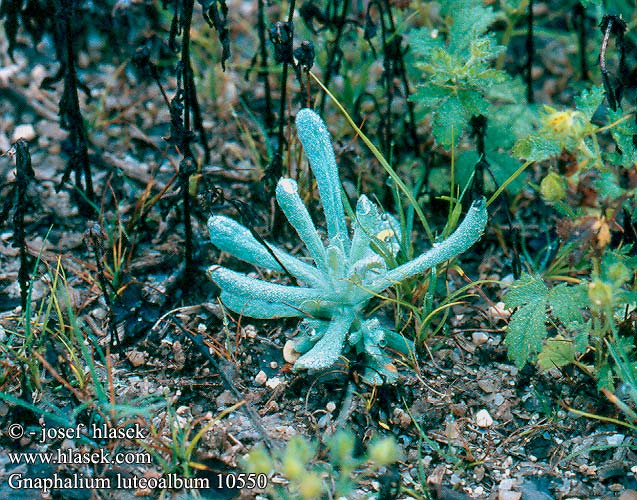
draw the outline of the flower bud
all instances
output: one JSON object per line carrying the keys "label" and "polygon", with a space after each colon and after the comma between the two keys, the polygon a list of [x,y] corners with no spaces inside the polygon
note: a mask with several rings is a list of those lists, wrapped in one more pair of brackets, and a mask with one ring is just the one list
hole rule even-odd
{"label": "flower bud", "polygon": [[593,305],[602,308],[606,308],[612,306],[613,302],[613,294],[612,287],[608,284],[598,279],[597,279],[588,285],[588,293],[589,299]]}
{"label": "flower bud", "polygon": [[566,191],[564,186],[564,182],[561,176],[554,172],[549,172],[542,180],[540,186],[540,191],[542,198],[546,201],[558,201],[564,199],[566,195]]}

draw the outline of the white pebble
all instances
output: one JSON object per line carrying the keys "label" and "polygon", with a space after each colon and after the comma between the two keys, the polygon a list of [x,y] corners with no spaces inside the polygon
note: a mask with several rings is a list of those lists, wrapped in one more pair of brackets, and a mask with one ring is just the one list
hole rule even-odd
{"label": "white pebble", "polygon": [[293,363],[300,357],[300,353],[299,353],[294,349],[295,341],[289,339],[285,344],[283,348],[283,356],[284,360],[288,363]]}
{"label": "white pebble", "polygon": [[487,333],[478,331],[479,332],[473,332],[472,337],[472,342],[477,346],[481,345],[487,342],[489,338],[488,334]]}
{"label": "white pebble", "polygon": [[265,384],[268,388],[273,389],[274,389],[279,386],[282,382],[281,378],[277,377],[273,377],[273,378],[268,379]]}
{"label": "white pebble", "polygon": [[493,422],[493,418],[491,417],[489,413],[486,409],[482,409],[477,413],[475,417],[476,423],[479,427],[483,428],[487,428],[492,426]]}
{"label": "white pebble", "polygon": [[18,139],[22,138],[28,141],[32,140],[36,137],[36,133],[33,125],[29,124],[21,124],[16,126],[12,135],[11,142],[13,143],[17,141]]}
{"label": "white pebble", "polygon": [[254,379],[255,383],[258,385],[265,385],[268,380],[266,373],[262,370],[257,373],[257,374]]}
{"label": "white pebble", "polygon": [[612,447],[616,447],[620,446],[623,442],[625,437],[623,434],[617,434],[619,433],[608,436],[609,437],[606,438],[608,445]]}

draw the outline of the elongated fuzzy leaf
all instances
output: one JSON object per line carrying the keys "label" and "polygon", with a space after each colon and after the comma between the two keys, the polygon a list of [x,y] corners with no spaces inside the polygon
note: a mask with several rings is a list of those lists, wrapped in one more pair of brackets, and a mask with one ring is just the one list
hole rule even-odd
{"label": "elongated fuzzy leaf", "polygon": [[245,262],[263,267],[267,269],[282,271],[281,267],[263,245],[257,241],[249,230],[237,222],[230,218],[223,216],[213,216],[208,219],[208,227],[211,241],[219,250],[224,251]]}
{"label": "elongated fuzzy leaf", "polygon": [[247,296],[236,295],[222,290],[220,297],[224,305],[234,312],[246,316],[259,319],[268,319],[290,317],[303,317],[303,312],[283,304],[264,301]]}
{"label": "elongated fuzzy leaf", "polygon": [[276,190],[276,195],[278,203],[286,217],[306,246],[311,256],[317,265],[322,269],[326,269],[326,253],[325,248],[319,236],[308,211],[299,196],[297,184],[294,180],[281,178],[278,183]]}
{"label": "elongated fuzzy leaf", "polygon": [[420,273],[440,263],[450,259],[462,253],[472,246],[482,236],[487,220],[486,200],[482,199],[474,202],[465,218],[454,232],[444,241],[434,245],[434,247],[417,258],[409,262],[391,270],[381,277],[370,283],[369,288],[374,293],[379,293],[385,289],[410,277]]}
{"label": "elongated fuzzy leaf", "polygon": [[401,232],[399,224],[393,217],[388,214],[382,214],[376,205],[368,199],[366,195],[361,195],[357,203],[356,212],[356,219],[354,225],[354,233],[352,239],[352,244],[350,254],[350,258],[353,262],[363,259],[369,258],[370,254],[374,254],[371,242],[377,243],[392,256],[396,255],[400,246]]}
{"label": "elongated fuzzy leaf", "polygon": [[[208,226],[211,242],[218,248],[229,253],[239,259],[251,264],[278,271],[284,271],[276,260],[260,242],[256,240],[249,230],[232,219],[224,216],[211,216],[208,221]],[[290,274],[303,281],[314,286],[319,286],[323,285],[320,273],[313,267],[269,244],[272,251]]]}
{"label": "elongated fuzzy leaf", "polygon": [[325,215],[328,232],[330,239],[338,238],[344,245],[349,241],[348,237],[343,204],[341,197],[341,187],[335,158],[329,132],[323,120],[313,111],[309,109],[301,109],[296,117],[297,133],[309,160],[311,169],[317,181],[319,192]]}
{"label": "elongated fuzzy leaf", "polygon": [[286,304],[296,307],[300,307],[306,301],[319,299],[325,294],[320,290],[310,288],[287,286],[275,284],[252,278],[240,273],[218,266],[211,266],[208,271],[211,278],[221,289],[237,296],[250,296],[262,301]]}
{"label": "elongated fuzzy leaf", "polygon": [[325,369],[331,367],[338,359],[341,354],[345,341],[346,336],[353,321],[356,314],[351,310],[345,310],[339,315],[335,316],[322,338],[306,353],[301,356],[294,364],[294,369]]}

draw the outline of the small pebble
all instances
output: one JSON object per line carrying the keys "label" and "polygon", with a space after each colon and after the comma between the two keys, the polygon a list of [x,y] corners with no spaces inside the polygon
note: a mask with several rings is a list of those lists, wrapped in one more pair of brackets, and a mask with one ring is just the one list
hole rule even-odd
{"label": "small pebble", "polygon": [[243,331],[244,335],[248,338],[256,338],[257,336],[257,331],[254,325],[246,325],[243,329]]}
{"label": "small pebble", "polygon": [[331,401],[326,404],[326,410],[330,413],[334,412],[335,408],[336,410],[336,404],[333,402]]}
{"label": "small pebble", "polygon": [[283,348],[283,356],[284,360],[288,363],[293,363],[300,357],[300,353],[299,353],[294,349],[295,341],[289,339],[285,344]]}
{"label": "small pebble", "polygon": [[512,489],[515,484],[515,479],[509,478],[505,478],[499,483],[498,488],[499,491],[508,491]]}
{"label": "small pebble", "polygon": [[12,135],[11,140],[12,143],[16,142],[20,137],[28,141],[32,140],[36,137],[36,133],[33,125],[29,124],[21,124],[16,126]]}
{"label": "small pebble", "polygon": [[609,446],[613,447],[617,447],[621,445],[624,440],[625,436],[622,434],[617,433],[607,437],[607,442]]}
{"label": "small pebble", "polygon": [[495,392],[496,389],[494,381],[490,379],[480,379],[482,380],[478,380],[477,384],[479,388],[483,391],[487,393],[491,393]]}
{"label": "small pebble", "polygon": [[138,367],[146,363],[147,355],[146,353],[135,350],[130,350],[126,355],[129,361],[134,367]]}
{"label": "small pebble", "polygon": [[275,369],[278,367],[278,363],[275,361],[271,361],[269,364],[270,368]]}
{"label": "small pebble", "polygon": [[254,379],[255,383],[260,386],[265,385],[268,379],[266,373],[262,370],[257,373],[257,374]]}
{"label": "small pebble", "polygon": [[483,428],[487,428],[493,426],[493,419],[489,413],[486,409],[481,409],[483,410],[478,411],[475,417],[476,423],[479,427]]}
{"label": "small pebble", "polygon": [[273,377],[273,378],[268,379],[265,383],[266,386],[271,389],[274,389],[279,386],[282,382],[281,378],[277,377]]}
{"label": "small pebble", "polygon": [[487,342],[489,338],[488,334],[484,332],[473,332],[472,335],[472,342],[477,346],[479,346]]}

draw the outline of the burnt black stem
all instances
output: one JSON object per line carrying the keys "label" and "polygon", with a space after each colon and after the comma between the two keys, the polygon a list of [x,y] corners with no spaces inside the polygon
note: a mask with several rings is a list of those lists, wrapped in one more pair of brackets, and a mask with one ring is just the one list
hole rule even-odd
{"label": "burnt black stem", "polygon": [[[334,41],[331,43],[325,73],[324,84],[327,89],[329,87],[331,80],[334,75],[334,70],[337,65],[336,62],[341,53],[340,45],[340,41],[343,34],[346,21],[347,10],[349,7],[349,0],[343,0],[341,14],[335,19],[336,23],[336,33]],[[323,92],[319,106],[319,114],[323,115],[326,98],[326,94]]]}
{"label": "burnt black stem", "polygon": [[[394,43],[392,30],[387,31],[385,27],[384,17],[384,13],[389,7],[389,0],[384,0],[384,5],[381,11],[381,29],[383,49],[383,60],[385,88],[385,113],[383,119],[383,135],[384,151],[388,161],[392,162],[391,158],[392,140],[392,122],[391,115],[393,99],[393,58],[391,52],[390,44]],[[390,13],[387,14],[391,17]]]}
{"label": "burnt black stem", "polygon": [[487,118],[483,115],[478,115],[471,118],[470,123],[472,130],[472,134],[475,138],[476,142],[476,149],[479,157],[474,170],[474,176],[472,186],[472,194],[471,199],[478,199],[484,195],[484,172],[490,166],[486,157],[485,144],[485,140],[487,125]]}
{"label": "burnt black stem", "polygon": [[[282,164],[284,141],[284,132],[287,121],[286,117],[287,95],[287,86],[289,61],[287,57],[283,62],[281,85],[279,113],[279,123],[278,138],[277,153],[278,159]],[[290,31],[289,35],[291,40],[290,45],[294,39],[294,33],[293,18],[295,6],[295,0],[291,0],[287,21]],[[279,172],[280,175],[283,172]]]}
{"label": "burnt black stem", "polygon": [[[624,34],[626,30],[626,24],[620,16],[610,15],[605,15],[600,24],[600,28],[603,34],[603,38],[599,56],[600,69],[605,90],[609,105],[612,110],[616,111],[621,104],[623,89],[627,79],[627,72],[625,56],[625,51]],[[615,45],[620,54],[618,73],[616,80],[616,86],[612,85],[606,63],[606,54],[611,35],[615,36]]]}
{"label": "burnt black stem", "polygon": [[29,149],[27,142],[23,139],[18,139],[14,145],[11,151],[15,153],[16,159],[16,182],[17,200],[13,215],[14,237],[14,245],[19,248],[20,267],[18,273],[18,278],[21,294],[21,301],[22,311],[26,310],[30,280],[28,251],[26,243],[25,216],[27,208],[27,191],[29,183],[34,177]]}
{"label": "burnt black stem", "polygon": [[526,48],[527,52],[526,71],[527,101],[529,103],[534,103],[535,101],[533,87],[532,69],[534,58],[534,53],[535,49],[534,44],[534,36],[533,31],[534,17],[533,10],[534,0],[529,0],[527,20],[527,27]]}
{"label": "burnt black stem", "polygon": [[[219,374],[225,386],[233,395],[238,401],[246,401],[245,395],[239,390],[234,381],[235,379],[233,371],[234,365],[223,358],[217,359],[211,355],[209,346],[205,342],[201,335],[195,335],[185,328],[177,318],[173,316],[174,323],[182,332],[196,347],[205,359],[209,361],[213,367]],[[271,451],[276,449],[275,445],[264,427],[261,419],[250,403],[246,402],[240,409],[251,422],[254,427],[261,435],[265,446]]]}
{"label": "burnt black stem", "polygon": [[192,158],[186,157],[180,162],[179,171],[183,208],[184,230],[185,245],[184,250],[185,274],[184,274],[186,286],[190,286],[190,279],[193,275],[193,234],[191,216],[191,202],[189,188],[189,182],[190,176],[196,173],[196,165]]}
{"label": "burnt black stem", "polygon": [[259,0],[258,5],[258,33],[260,49],[260,68],[258,74],[264,85],[265,97],[265,114],[264,118],[267,131],[271,131],[274,124],[274,117],[272,109],[272,100],[269,80],[268,59],[268,55],[266,43],[266,36],[265,9],[264,0]]}
{"label": "burnt black stem", "polygon": [[579,2],[575,5],[573,17],[578,33],[578,41],[580,65],[581,79],[585,81],[589,81],[586,47],[587,41],[586,10],[582,4]]}
{"label": "burnt black stem", "polygon": [[183,0],[183,8],[181,20],[182,26],[181,66],[184,88],[184,108],[183,121],[185,130],[190,130],[190,116],[192,105],[192,94],[189,90],[190,84],[192,80],[192,68],[190,62],[190,30],[194,5],[194,0]]}
{"label": "burnt black stem", "polygon": [[610,106],[613,111],[616,111],[617,107],[614,91],[609,78],[606,63],[606,53],[612,29],[613,19],[609,16],[607,20],[606,27],[602,26],[603,38],[600,50],[599,60],[601,73],[604,87],[605,87],[606,95]]}
{"label": "burnt black stem", "polygon": [[204,150],[204,163],[210,162],[210,151],[203,126],[203,121],[197,96],[193,70],[190,57],[190,30],[192,21],[194,5],[194,0],[183,0],[181,20],[182,37],[181,52],[181,66],[184,89],[184,126],[185,130],[190,130],[191,112],[194,123],[194,127],[197,131],[199,135],[201,144]]}
{"label": "burnt black stem", "polygon": [[87,232],[85,236],[87,245],[93,250],[96,265],[98,281],[108,310],[108,327],[110,335],[112,348],[119,347],[120,341],[115,323],[115,314],[111,294],[112,288],[105,276],[103,264],[104,253],[102,240],[103,241],[105,237],[102,227],[96,222]]}
{"label": "burnt black stem", "polygon": [[75,35],[77,7],[77,0],[55,0],[57,34],[56,44],[63,44],[63,50],[58,50],[58,56],[61,56],[60,64],[64,67],[64,91],[59,105],[60,123],[63,128],[69,131],[69,138],[71,145],[70,157],[60,186],[64,184],[73,172],[75,179],[75,187],[74,198],[81,214],[85,216],[95,215],[95,209],[93,203],[95,199],[88,153],[88,141],[79,104],[77,71],[76,73]]}

